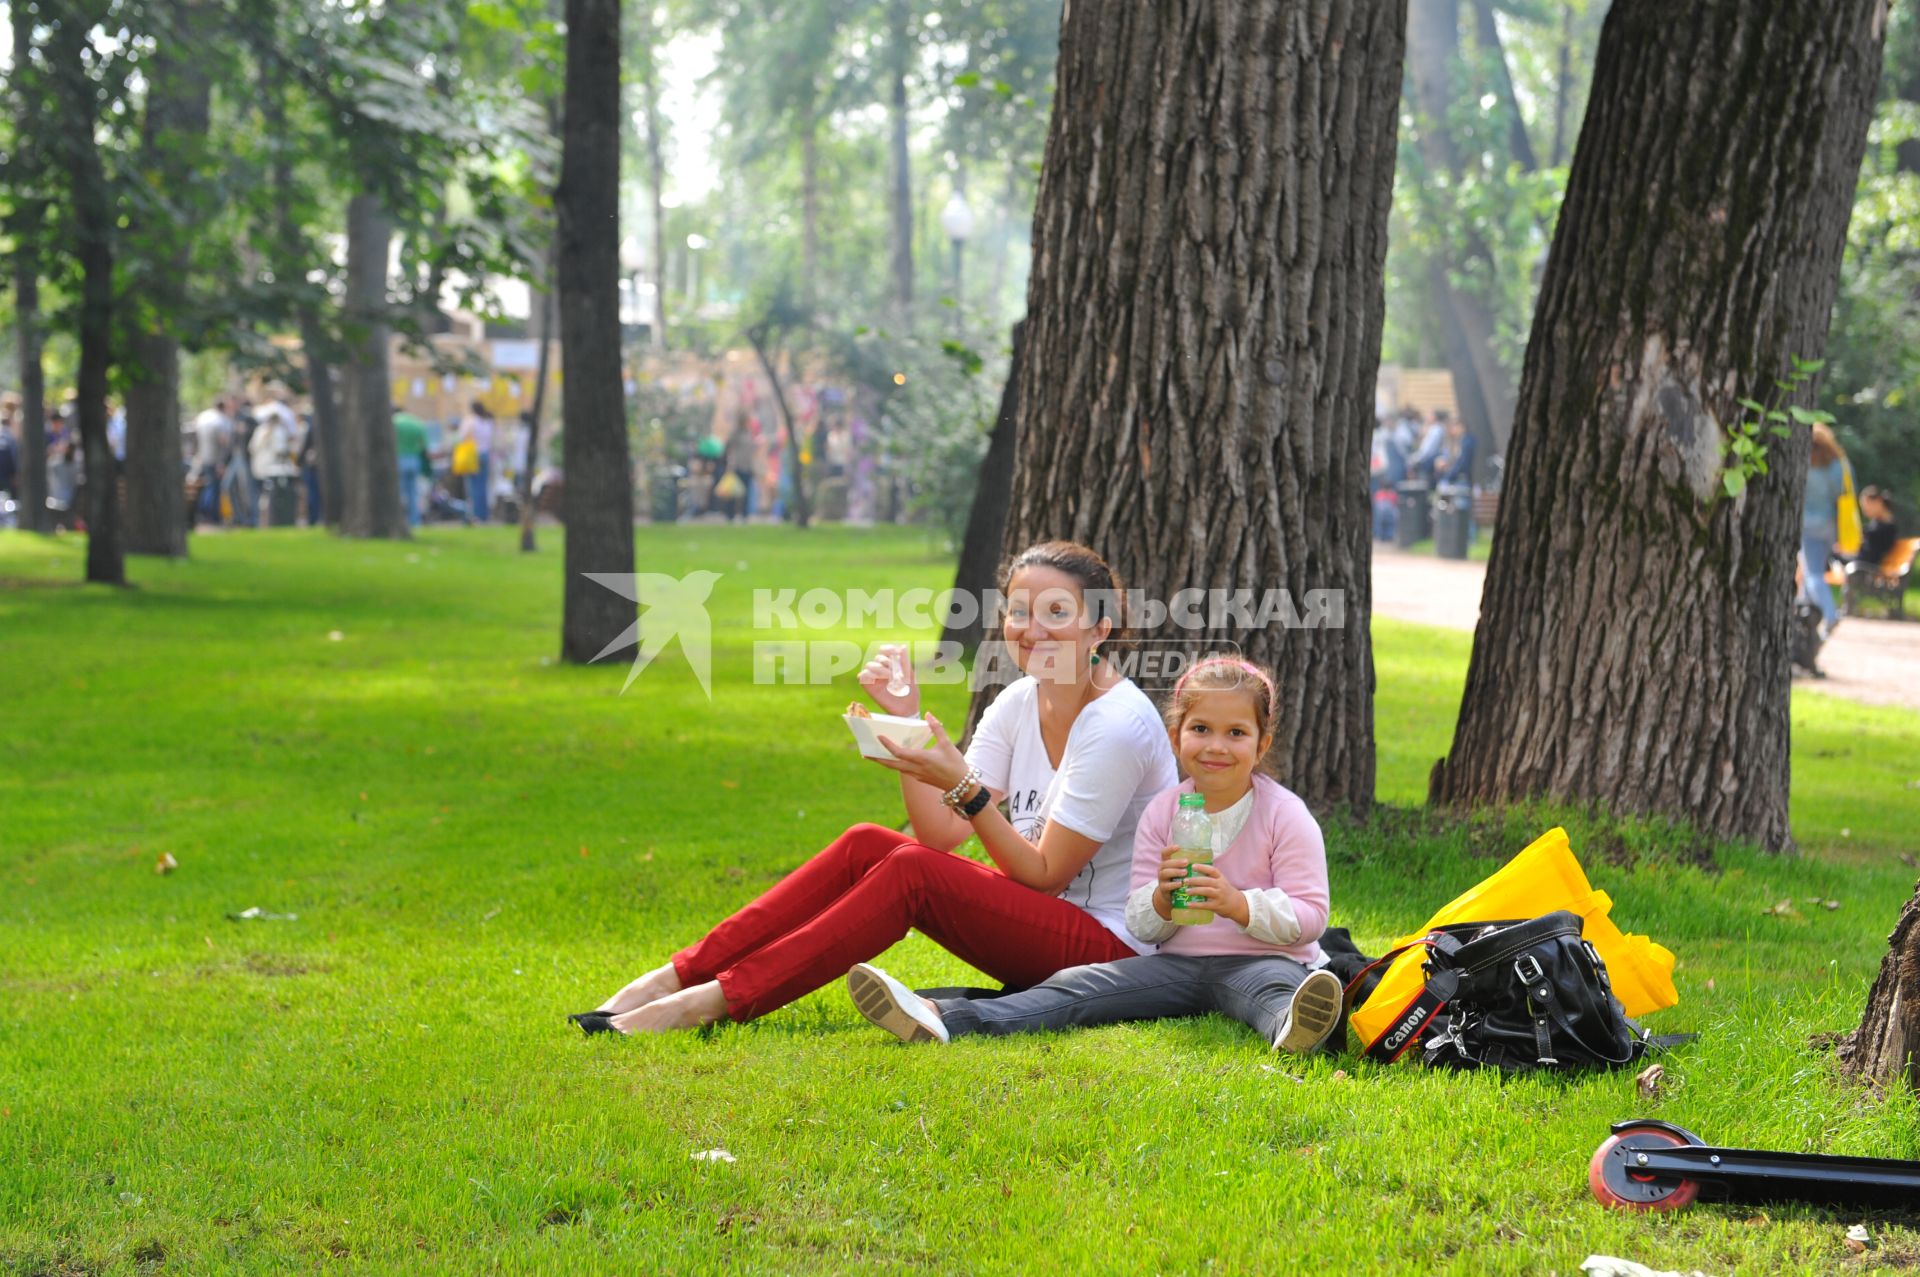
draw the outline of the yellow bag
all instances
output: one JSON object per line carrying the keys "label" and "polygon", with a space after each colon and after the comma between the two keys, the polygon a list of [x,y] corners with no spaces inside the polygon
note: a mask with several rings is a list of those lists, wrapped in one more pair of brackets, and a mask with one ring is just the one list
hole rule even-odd
{"label": "yellow bag", "polygon": [[1837,505],[1837,545],[1841,554],[1851,556],[1859,552],[1863,536],[1859,506],[1850,465],[1843,459],[1843,490]]}
{"label": "yellow bag", "polygon": [[[1529,919],[1561,909],[1583,918],[1582,935],[1602,957],[1614,992],[1628,1016],[1640,1016],[1678,1004],[1678,995],[1672,980],[1674,954],[1642,935],[1624,935],[1608,916],[1612,903],[1606,893],[1593,889],[1573,854],[1565,829],[1556,827],[1540,837],[1494,874],[1444,907],[1419,931],[1396,940],[1390,949],[1411,945],[1436,928],[1461,923]],[[1396,959],[1365,1003],[1351,1013],[1349,1022],[1363,1049],[1391,1027],[1424,987],[1424,948],[1411,948]]]}
{"label": "yellow bag", "polygon": [[453,449],[451,463],[454,476],[468,476],[477,475],[479,470],[479,456],[476,443],[471,440],[461,440]]}
{"label": "yellow bag", "polygon": [[714,495],[720,500],[733,500],[743,497],[746,491],[744,482],[736,472],[729,471],[719,480],[714,489]]}

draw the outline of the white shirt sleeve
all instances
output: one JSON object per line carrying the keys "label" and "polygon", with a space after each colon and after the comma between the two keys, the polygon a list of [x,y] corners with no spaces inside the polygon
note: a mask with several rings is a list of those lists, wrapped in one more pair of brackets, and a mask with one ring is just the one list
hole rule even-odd
{"label": "white shirt sleeve", "polygon": [[1135,889],[1128,899],[1125,918],[1128,929],[1135,937],[1145,943],[1158,944],[1170,939],[1178,929],[1178,925],[1170,920],[1161,918],[1152,903],[1158,882],[1147,882]]}
{"label": "white shirt sleeve", "polygon": [[[1244,891],[1248,906],[1249,923],[1238,930],[1254,939],[1277,947],[1295,943],[1301,938],[1302,931],[1292,900],[1282,888],[1273,887]],[[1132,915],[1130,906],[1128,920],[1131,927]]]}

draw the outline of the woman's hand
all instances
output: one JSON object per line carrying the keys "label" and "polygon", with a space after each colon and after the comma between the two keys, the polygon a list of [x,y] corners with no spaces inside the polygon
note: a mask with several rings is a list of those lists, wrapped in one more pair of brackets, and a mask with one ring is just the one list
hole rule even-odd
{"label": "woman's hand", "polygon": [[1207,911],[1245,927],[1250,920],[1246,895],[1234,886],[1209,862],[1192,866],[1193,877],[1184,884],[1190,901],[1190,907]]}
{"label": "woman's hand", "polygon": [[888,759],[872,759],[876,764],[893,770],[944,792],[959,784],[970,769],[966,758],[951,741],[940,722],[929,712],[922,717],[933,730],[935,739],[927,746],[919,749],[903,749],[884,736],[876,737],[892,757]]}
{"label": "woman's hand", "polygon": [[1180,848],[1170,846],[1162,849],[1161,855],[1162,859],[1155,891],[1152,898],[1156,913],[1164,920],[1171,921],[1172,892],[1185,880],[1189,864]]}
{"label": "woman's hand", "polygon": [[[887,644],[880,647],[878,656],[864,666],[858,677],[860,684],[877,706],[885,713],[905,717],[916,716],[920,710],[920,691],[915,676],[909,644]],[[908,690],[903,696],[889,690],[889,683],[896,679],[896,667]]]}

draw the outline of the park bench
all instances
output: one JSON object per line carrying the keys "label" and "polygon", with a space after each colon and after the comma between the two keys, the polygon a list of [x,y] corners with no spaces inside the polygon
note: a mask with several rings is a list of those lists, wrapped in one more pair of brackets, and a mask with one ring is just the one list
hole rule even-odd
{"label": "park bench", "polygon": [[1483,530],[1489,530],[1494,526],[1499,504],[1500,495],[1498,490],[1486,491],[1475,491],[1472,503],[1473,517],[1474,523]]}
{"label": "park bench", "polygon": [[1843,588],[1845,612],[1849,616],[1859,614],[1861,603],[1873,598],[1887,604],[1891,618],[1904,619],[1904,597],[1906,582],[1920,548],[1920,536],[1899,540],[1878,566],[1855,562],[1846,565],[1843,572],[1838,566],[1829,569],[1826,575],[1829,585]]}

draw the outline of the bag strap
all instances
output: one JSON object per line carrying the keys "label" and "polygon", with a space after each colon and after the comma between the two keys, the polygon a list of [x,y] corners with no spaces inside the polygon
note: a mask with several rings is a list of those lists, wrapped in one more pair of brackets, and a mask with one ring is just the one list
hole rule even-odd
{"label": "bag strap", "polygon": [[[1424,982],[1419,992],[1396,1013],[1391,1025],[1367,1047],[1364,1057],[1383,1063],[1396,1062],[1419,1038],[1457,993],[1460,977],[1458,972],[1450,969],[1436,974]],[[1451,959],[1463,946],[1458,938],[1443,931],[1433,931],[1411,944],[1397,948],[1362,971],[1347,987],[1350,992],[1372,967],[1394,960],[1407,951],[1420,947]]]}

